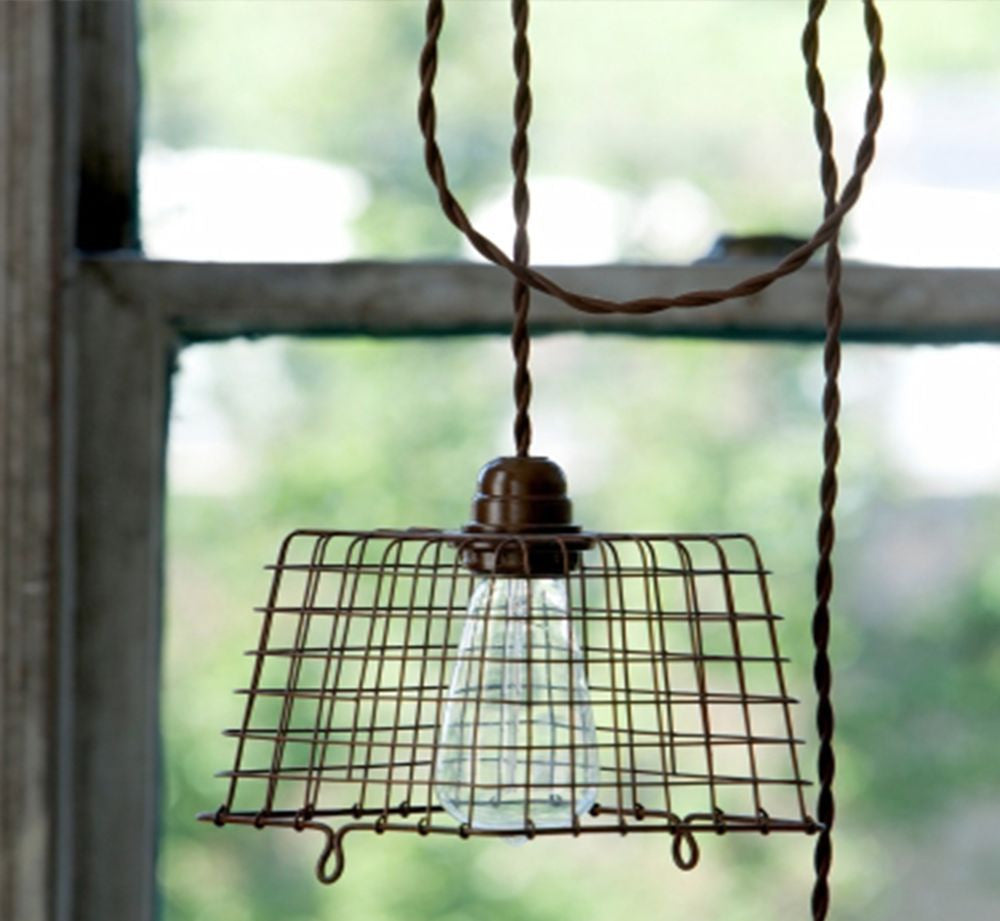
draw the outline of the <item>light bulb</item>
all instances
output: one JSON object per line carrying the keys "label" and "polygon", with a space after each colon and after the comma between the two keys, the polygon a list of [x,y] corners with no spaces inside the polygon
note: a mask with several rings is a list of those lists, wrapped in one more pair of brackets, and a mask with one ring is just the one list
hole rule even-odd
{"label": "light bulb", "polygon": [[564,579],[490,577],[479,580],[472,594],[445,703],[435,769],[437,798],[446,811],[461,823],[480,830],[525,830],[528,821],[536,828],[568,827],[596,802],[599,768],[595,723],[580,650],[572,634]]}

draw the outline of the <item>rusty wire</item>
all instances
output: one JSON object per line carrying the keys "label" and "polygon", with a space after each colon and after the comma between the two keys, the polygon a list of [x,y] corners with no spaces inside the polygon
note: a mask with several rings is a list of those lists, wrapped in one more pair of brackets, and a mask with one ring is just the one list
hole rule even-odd
{"label": "rusty wire", "polygon": [[[758,293],[779,279],[802,268],[814,254],[837,234],[844,218],[859,199],[864,178],[873,160],[875,139],[882,116],[882,91],[885,69],[881,46],[881,28],[873,0],[864,0],[866,31],[869,43],[869,97],[865,112],[863,135],[856,150],[853,173],[845,184],[835,207],[824,219],[808,241],[790,253],[771,270],[751,276],[728,288],[691,291],[669,296],[658,296],[618,301],[572,292],[538,270],[519,264],[475,227],[449,187],[444,159],[436,137],[437,113],[434,90],[438,64],[438,42],[444,23],[444,0],[428,0],[425,28],[426,36],[419,64],[421,88],[418,105],[418,121],[424,140],[424,156],[426,169],[437,191],[440,205],[447,219],[459,229],[477,252],[535,290],[549,295],[582,312],[645,314],[672,308],[688,308],[706,306]],[[806,31],[818,32],[818,24],[826,5],[825,0],[810,3]],[[818,42],[803,46],[809,69],[818,73]],[[512,7],[516,11],[528,0],[514,0]]]}
{"label": "rusty wire", "polygon": [[[505,837],[658,832],[672,836],[674,862],[687,870],[699,861],[698,833],[818,832],[821,826],[807,811],[787,688],[763,563],[754,540],[744,535],[492,535],[412,530],[363,532],[299,531],[288,536],[279,553],[256,647],[241,724],[226,732],[237,744],[226,800],[206,821],[320,830],[327,838],[316,872],[327,883],[343,872],[343,835],[352,830]],[[556,549],[566,564],[557,578],[570,600],[564,615],[528,606],[528,622],[566,616],[564,628],[580,645],[559,650],[530,643],[516,655],[485,643],[471,652],[460,644],[474,580],[461,561],[465,550],[486,543],[522,554],[528,579],[536,546]],[[469,780],[469,818],[459,823],[439,805],[440,758],[456,746],[442,739],[443,713],[458,698],[450,677],[462,661],[479,670],[475,693],[460,699],[476,716],[470,751],[453,754],[486,763],[511,758],[525,769],[514,782],[499,773]],[[512,742],[480,737],[480,708],[498,703],[498,690],[483,683],[484,668],[498,663],[555,672],[578,664],[586,675],[587,701],[575,700],[571,682],[527,683],[522,737]],[[523,819],[501,830],[477,825],[475,808],[502,796],[524,804]],[[538,826],[529,808],[559,789],[571,809],[559,826]],[[594,803],[581,815],[575,812],[581,794],[574,767],[583,757],[595,759]],[[594,717],[594,740],[581,742],[579,712],[586,703]],[[510,614],[497,610],[480,615],[499,628]],[[558,734],[541,735],[545,713]],[[485,574],[491,586],[511,577]],[[538,766],[563,773],[546,780]]]}

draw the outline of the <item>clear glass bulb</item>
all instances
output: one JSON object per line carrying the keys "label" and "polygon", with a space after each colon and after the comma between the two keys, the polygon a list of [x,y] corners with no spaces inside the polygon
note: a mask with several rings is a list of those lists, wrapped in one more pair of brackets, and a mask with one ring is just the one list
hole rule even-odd
{"label": "clear glass bulb", "polygon": [[548,578],[528,579],[494,577],[481,579],[472,594],[445,703],[436,767],[436,794],[442,806],[458,821],[483,830],[523,830],[527,818],[536,828],[572,826],[574,816],[587,812],[596,800],[599,768],[595,724],[580,649],[572,635],[564,580]]}

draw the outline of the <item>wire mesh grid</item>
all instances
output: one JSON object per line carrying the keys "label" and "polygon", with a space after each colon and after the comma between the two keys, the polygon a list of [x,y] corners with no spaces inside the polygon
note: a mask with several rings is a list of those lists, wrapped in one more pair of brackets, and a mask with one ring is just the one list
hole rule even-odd
{"label": "wire mesh grid", "polygon": [[[806,808],[788,695],[764,569],[755,541],[747,535],[592,534],[492,535],[423,530],[358,532],[301,530],[288,535],[277,558],[254,659],[241,726],[224,732],[237,741],[224,804],[199,818],[216,822],[320,829],[328,837],[316,873],[330,883],[343,871],[342,836],[352,830],[532,837],[550,834],[661,832],[673,835],[673,860],[688,869],[699,860],[695,832],[818,831]],[[463,561],[487,551],[494,571],[473,574]]]}

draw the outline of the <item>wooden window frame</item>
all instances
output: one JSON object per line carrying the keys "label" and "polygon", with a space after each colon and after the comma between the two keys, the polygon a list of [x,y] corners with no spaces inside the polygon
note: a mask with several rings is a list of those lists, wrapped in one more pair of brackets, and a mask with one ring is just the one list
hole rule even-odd
{"label": "wooden window frame", "polygon": [[[0,916],[25,921],[153,921],[156,915],[155,864],[159,801],[159,684],[165,448],[169,379],[178,352],[187,342],[265,333],[410,336],[505,332],[509,322],[509,281],[498,269],[470,264],[363,262],[322,265],[231,265],[149,261],[138,248],[136,163],[139,143],[136,9],[132,0],[83,0],[76,3],[0,3],[0,148],[7,171],[0,179],[0,237],[6,258],[0,295],[2,413],[0,420],[0,843]],[[1000,342],[1000,270],[914,270],[851,264],[845,282],[848,341],[912,342]],[[745,302],[634,319],[578,315],[540,296],[532,321],[537,332],[580,330],[635,334],[820,341],[822,290],[821,269],[809,267]],[[625,298],[649,291],[725,286],[754,267],[741,265],[554,268],[553,275],[582,289]]]}

